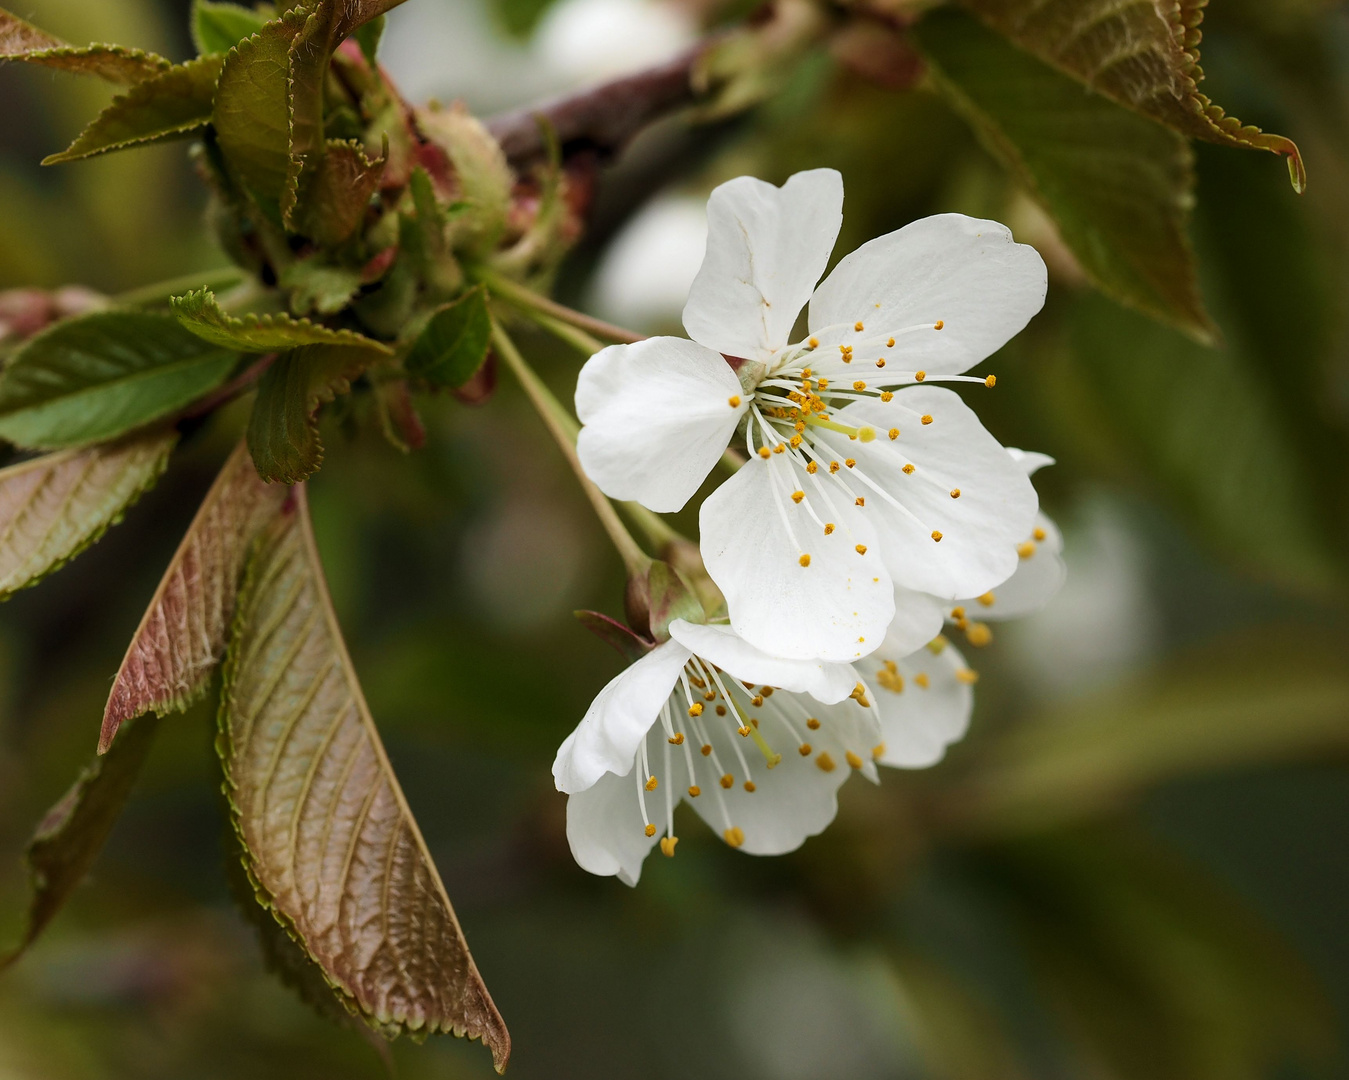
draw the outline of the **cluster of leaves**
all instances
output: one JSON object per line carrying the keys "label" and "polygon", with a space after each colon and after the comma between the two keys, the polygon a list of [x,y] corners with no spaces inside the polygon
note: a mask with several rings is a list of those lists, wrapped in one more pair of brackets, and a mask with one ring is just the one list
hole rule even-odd
{"label": "cluster of leaves", "polygon": [[[389,438],[406,449],[422,439],[411,392],[469,388],[490,376],[491,283],[547,280],[576,230],[555,162],[519,178],[487,129],[460,108],[410,107],[376,61],[384,14],[401,0],[291,0],[270,8],[195,0],[192,31],[200,55],[184,64],[123,46],[74,47],[0,11],[0,57],[101,78],[125,88],[52,164],[169,140],[191,139],[194,164],[211,193],[210,223],[239,272],[235,284],[163,296],[141,307],[107,307],[63,320],[11,348],[0,381],[0,438],[43,455],[0,471],[0,597],[33,584],[90,545],[160,476],[180,435],[225,400],[255,389],[248,428],[187,531],[129,647],[107,702],[97,760],[43,824],[30,852],[36,888],[26,946],[90,866],[126,797],[160,717],[200,699],[223,662],[218,752],[247,887],[278,967],[387,1035],[446,1031],[483,1038],[502,1069],[510,1040],[475,967],[447,896],[382,748],[336,624],[316,554],[302,482],[323,463],[317,411],[357,387],[369,392]],[[897,21],[942,92],[1050,217],[1077,264],[1100,290],[1205,342],[1216,332],[1201,298],[1187,232],[1195,185],[1190,138],[1286,154],[1295,188],[1306,182],[1296,146],[1230,119],[1198,91],[1201,0],[1164,0],[1135,4],[976,0]],[[813,4],[775,40],[726,37],[704,51],[688,74],[714,117],[780,90],[787,62],[836,29]],[[652,597],[684,594],[652,580]],[[671,614],[653,603],[652,625]]]}

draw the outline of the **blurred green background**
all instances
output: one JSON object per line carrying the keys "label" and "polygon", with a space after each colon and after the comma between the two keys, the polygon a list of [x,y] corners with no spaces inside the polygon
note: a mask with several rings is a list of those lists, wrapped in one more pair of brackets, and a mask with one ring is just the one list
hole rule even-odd
{"label": "blurred green background", "polygon": [[[1005,220],[1051,263],[1050,302],[1030,328],[984,368],[1000,380],[976,405],[1000,440],[1057,456],[1036,487],[1067,535],[1068,584],[1053,606],[971,656],[982,674],[971,735],[936,769],[846,785],[835,826],[789,857],[762,861],[735,854],[688,816],[676,860],[651,859],[636,891],[573,866],[549,769],[555,748],[621,661],[571,620],[577,606],[618,613],[622,572],[536,419],[507,379],[487,407],[426,400],[427,449],[406,458],[386,444],[360,396],[330,423],[326,466],[310,486],[321,550],[357,670],[483,973],[514,1037],[512,1077],[1016,1080],[1217,1080],[1349,1076],[1342,1043],[1349,1028],[1349,624],[1344,615],[1349,544],[1349,354],[1344,317],[1349,291],[1349,19],[1339,6],[1310,0],[1216,0],[1205,23],[1206,91],[1237,115],[1298,140],[1312,181],[1300,199],[1273,157],[1200,145],[1192,235],[1222,346],[1209,350],[1090,291],[1045,219],[934,92],[884,90],[825,55],[805,63],[780,96],[745,118],[695,130],[670,122],[641,139],[603,180],[593,228],[557,282],[562,299],[654,329],[673,324],[702,248],[698,208],[712,184],[745,172],[775,181],[822,164],[842,170],[848,199],[838,253],[925,214],[954,209]],[[0,1080],[381,1077],[387,1068],[365,1038],[316,1018],[271,976],[228,891],[210,706],[166,722],[137,793],[88,883],[28,957],[0,980]],[[26,888],[19,856],[33,825],[92,754],[109,681],[161,571],[247,414],[225,412],[187,441],[164,480],[101,543],[46,583],[0,607],[0,931],[18,936]],[[204,199],[178,144],[42,170],[110,91],[45,71],[2,69],[0,85],[0,287],[81,283],[111,292],[220,263],[201,226]],[[579,75],[560,16],[535,0],[414,0],[392,14],[384,59],[412,96],[461,97],[484,114],[568,87]],[[72,41],[109,40],[188,57],[185,1],[31,0],[20,13]],[[391,1047],[400,1077],[490,1076],[484,1049],[442,1039]],[[529,336],[530,354],[566,398],[579,358]],[[687,9],[661,31],[669,48],[705,12]],[[609,15],[592,0],[569,29]]]}

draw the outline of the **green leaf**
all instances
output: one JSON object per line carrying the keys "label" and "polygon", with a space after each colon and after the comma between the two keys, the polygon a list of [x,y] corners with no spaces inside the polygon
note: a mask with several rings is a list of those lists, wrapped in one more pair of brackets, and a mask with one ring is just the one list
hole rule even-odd
{"label": "green leaf", "polygon": [[200,697],[223,653],[245,559],[255,538],[278,513],[287,496],[286,488],[262,482],[242,440],[212,485],[170,563],[134,635],[115,678],[105,710],[98,751],[105,754],[122,724],[151,710],[159,716],[182,711]]}
{"label": "green leaf", "polygon": [[261,353],[319,344],[352,347],[392,355],[391,347],[352,331],[331,329],[304,319],[296,319],[284,314],[231,316],[221,310],[211,290],[203,289],[170,300],[171,310],[183,327],[202,340],[226,348],[247,352]]}
{"label": "green leaf", "polygon": [[357,142],[328,141],[323,157],[301,177],[296,206],[292,219],[294,229],[324,247],[336,247],[348,239],[363,222],[384,173],[385,159],[370,160]]}
{"label": "green leaf", "polygon": [[69,162],[120,149],[182,137],[204,128],[211,120],[216,82],[223,62],[219,56],[207,56],[174,66],[140,82],[126,93],[117,97],[80,135],[67,150],[47,157],[42,164]]}
{"label": "green leaf", "polygon": [[1030,191],[1055,221],[1062,237],[1092,281],[1114,298],[1180,327],[1199,340],[1211,340],[1213,329],[1200,297],[1186,227],[1194,191],[1191,152],[1184,138],[1099,96],[1084,91],[1078,83],[1003,41],[971,18],[956,11],[930,13],[917,28],[917,39],[931,63],[938,85],[968,119],[983,142]]}
{"label": "green leaf", "polygon": [[158,718],[148,717],[130,726],[113,753],[94,759],[64,796],[51,808],[35,832],[26,852],[31,878],[32,892],[26,931],[17,949],[0,960],[0,971],[16,960],[35,940],[85,878],[122,811],[149,752],[157,728]]}
{"label": "green leaf", "polygon": [[282,288],[291,290],[290,309],[297,317],[315,311],[321,315],[333,315],[347,307],[362,285],[362,274],[360,270],[331,265],[316,257],[295,262],[280,274],[279,283]]}
{"label": "green leaf", "polygon": [[173,433],[159,433],[151,436],[49,455],[0,469],[0,601],[22,588],[32,586],[89,547],[150,488],[163,472],[178,437]]}
{"label": "green leaf", "polygon": [[7,12],[0,9],[0,61],[15,60],[73,73],[92,75],[114,83],[130,85],[154,76],[171,66],[171,62],[155,54],[114,45],[96,44],[85,47],[71,46]]}
{"label": "green leaf", "polygon": [[192,14],[192,37],[200,55],[225,54],[241,41],[259,32],[268,20],[257,10],[236,4],[214,0],[194,0]]}
{"label": "green leaf", "polygon": [[424,136],[444,152],[453,171],[454,182],[461,207],[453,222],[457,248],[477,252],[488,252],[496,247],[508,220],[514,176],[501,148],[485,126],[460,104],[446,108],[434,106],[417,111],[417,123]]}
{"label": "green leaf", "polygon": [[465,384],[481,367],[487,356],[491,334],[491,323],[484,289],[480,286],[471,290],[459,299],[436,310],[414,343],[405,361],[405,370],[436,387],[457,388]]}
{"label": "green leaf", "polygon": [[259,474],[269,482],[296,483],[315,473],[322,464],[323,450],[316,417],[319,406],[348,391],[351,383],[367,366],[383,357],[382,352],[329,345],[311,345],[283,352],[261,377],[247,432],[247,441]]}
{"label": "green leaf", "polygon": [[107,440],[176,412],[222,383],[237,361],[237,355],[206,342],[183,328],[169,315],[139,311],[105,311],[65,321],[31,339],[13,355],[0,377],[0,436],[27,448],[56,449]]}
{"label": "green leaf", "polygon": [[1305,169],[1297,146],[1285,137],[1264,133],[1227,115],[1197,88],[1205,76],[1199,64],[1200,26],[1207,0],[1138,0],[1129,4],[1111,0],[965,0],[984,20],[1013,42],[1101,93],[1188,136],[1225,145],[1261,149],[1286,156],[1293,185],[1300,192],[1306,187]]}
{"label": "green leaf", "polygon": [[257,900],[323,970],[336,996],[348,1009],[385,1034],[450,1032],[482,1039],[491,1048],[498,1071],[504,1069],[511,1047],[508,1033],[476,969],[442,883],[388,761],[343,642],[319,563],[303,488],[295,488],[293,500],[260,539],[247,567],[226,661],[218,742],[232,818]]}
{"label": "green leaf", "polygon": [[353,36],[361,50],[362,54],[373,71],[378,64],[377,56],[380,43],[385,30],[386,20],[384,15],[380,15],[360,27]]}

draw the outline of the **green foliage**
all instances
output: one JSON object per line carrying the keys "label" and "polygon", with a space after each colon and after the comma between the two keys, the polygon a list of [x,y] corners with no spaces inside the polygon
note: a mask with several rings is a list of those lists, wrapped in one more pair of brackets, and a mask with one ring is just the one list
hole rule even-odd
{"label": "green foliage", "polygon": [[1012,41],[1107,96],[1190,137],[1231,146],[1261,149],[1287,156],[1292,185],[1301,193],[1307,181],[1298,147],[1288,138],[1265,133],[1228,116],[1197,88],[1205,76],[1199,62],[1200,26],[1207,0],[1151,0],[1121,5],[1113,0],[968,0],[968,5]]}
{"label": "green foliage", "polygon": [[[100,735],[99,753],[106,753],[122,724],[152,710],[157,716],[183,711],[200,697],[223,654],[227,630],[234,613],[236,595],[246,557],[254,540],[280,509],[287,495],[286,488],[264,483],[255,470],[245,444],[241,441],[212,485],[168,567],[132,639],[109,694]],[[183,634],[182,627],[194,627],[193,633]]]}
{"label": "green foliage", "polygon": [[695,623],[703,623],[707,618],[702,605],[691,587],[673,566],[660,560],[654,560],[648,572],[646,584],[648,596],[649,624],[652,637],[659,642],[669,640],[669,624],[678,619],[683,619]]}
{"label": "green foliage", "polygon": [[342,640],[318,560],[303,489],[296,488],[292,502],[261,537],[248,564],[226,661],[218,743],[232,819],[256,899],[322,970],[340,1002],[385,1035],[443,1032],[484,1039],[500,1072],[509,1057],[509,1036],[478,974],[436,869],[390,766]]}
{"label": "green foliage", "polygon": [[0,9],[0,61],[17,60],[72,73],[93,75],[118,84],[134,84],[157,75],[171,66],[170,61],[151,53],[114,45],[96,44],[85,47],[73,47]]}
{"label": "green foliage", "polygon": [[194,0],[191,27],[193,40],[200,55],[225,54],[241,41],[260,31],[267,21],[267,16],[260,10],[218,0]]}
{"label": "green foliage", "polygon": [[930,14],[918,27],[917,38],[934,67],[939,84],[989,148],[1021,180],[1052,217],[1063,238],[1091,279],[1113,298],[1177,325],[1200,340],[1210,340],[1213,328],[1200,299],[1186,226],[1194,194],[1191,151],[1182,137],[1095,94],[1084,93],[1079,84],[1009,44],[967,16],[953,10]]}
{"label": "green foliage", "polygon": [[246,352],[260,353],[318,344],[365,349],[389,355],[392,351],[388,346],[352,331],[337,330],[282,314],[231,316],[223,311],[210,290],[203,289],[171,299],[171,310],[183,327],[200,339],[220,347]]}
{"label": "green foliage", "polygon": [[36,830],[26,852],[31,878],[32,894],[25,933],[17,949],[0,959],[0,971],[13,962],[34,942],[86,876],[123,809],[148,754],[159,722],[156,717],[147,717],[130,726],[113,753],[94,759],[60,800],[48,812]]}
{"label": "green foliage", "polygon": [[177,412],[221,384],[237,362],[237,354],[188,332],[170,316],[149,312],[105,311],[62,322],[23,345],[11,358],[0,377],[0,436],[25,448],[56,449],[107,440]]}
{"label": "green foliage", "polygon": [[385,158],[371,160],[358,143],[329,140],[322,158],[301,177],[293,223],[296,230],[324,247],[338,247],[350,238],[363,221],[380,184],[385,168]]}
{"label": "green foliage", "polygon": [[294,263],[284,271],[279,280],[281,287],[291,290],[290,307],[295,316],[303,316],[312,312],[321,315],[337,314],[348,306],[362,285],[361,271],[325,263],[320,256]]}
{"label": "green foliage", "polygon": [[87,127],[67,150],[46,158],[43,163],[50,164],[73,161],[116,150],[187,136],[202,129],[211,119],[216,82],[222,63],[220,57],[206,56],[166,69],[138,83],[128,92],[119,96]]}
{"label": "green foliage", "polygon": [[163,474],[177,435],[162,433],[116,443],[40,457],[0,470],[0,601],[20,589],[34,585],[94,543]]}
{"label": "green foliage", "polygon": [[437,388],[457,388],[463,385],[481,368],[487,357],[491,335],[491,321],[487,306],[485,288],[476,287],[457,300],[437,309],[415,340],[404,362],[405,370]]}
{"label": "green foliage", "polygon": [[384,15],[380,15],[358,28],[353,36],[357,42],[367,63],[373,68],[377,65],[377,56],[379,47],[385,28],[386,20]]}
{"label": "green foliage", "polygon": [[343,345],[322,344],[304,346],[281,353],[262,376],[247,430],[247,442],[259,474],[268,482],[298,483],[318,470],[324,458],[316,415],[319,406],[350,390],[350,382],[383,356],[383,351],[353,348]]}

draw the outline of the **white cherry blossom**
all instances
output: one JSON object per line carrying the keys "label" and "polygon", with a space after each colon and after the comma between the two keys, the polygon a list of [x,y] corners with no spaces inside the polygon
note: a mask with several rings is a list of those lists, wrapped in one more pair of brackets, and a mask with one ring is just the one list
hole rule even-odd
{"label": "white cherry blossom", "polygon": [[575,860],[586,870],[636,884],[645,858],[657,844],[666,856],[675,855],[674,809],[685,801],[729,844],[751,854],[771,855],[789,852],[826,827],[837,814],[837,791],[854,771],[877,781],[876,763],[913,768],[934,764],[968,726],[974,678],[955,649],[940,638],[909,656],[909,632],[901,627],[872,655],[856,665],[778,659],[763,654],[726,627],[675,621],[670,626],[671,640],[657,646],[610,682],[559,750],[553,770],[558,789],[568,793],[567,834]]}
{"label": "white cherry blossom", "polygon": [[[680,509],[694,495],[733,439],[750,460],[712,494],[700,510],[701,546],[709,573],[726,597],[731,625],[742,638],[770,654],[851,662],[875,649],[895,616],[895,588],[930,593],[945,602],[981,594],[1010,577],[1017,564],[1016,546],[1031,529],[1037,502],[1028,478],[957,395],[933,381],[987,381],[962,374],[1015,335],[1042,306],[1046,285],[1044,263],[1000,224],[952,214],[931,217],[869,242],[843,259],[818,287],[841,223],[842,185],[838,172],[824,169],[796,174],[781,188],[745,176],[719,186],[709,199],[707,251],[683,315],[691,340],[666,337],[604,349],[588,360],[578,380],[579,456],[588,474],[606,493],[664,513]],[[806,337],[792,341],[792,327],[809,302]]]}

